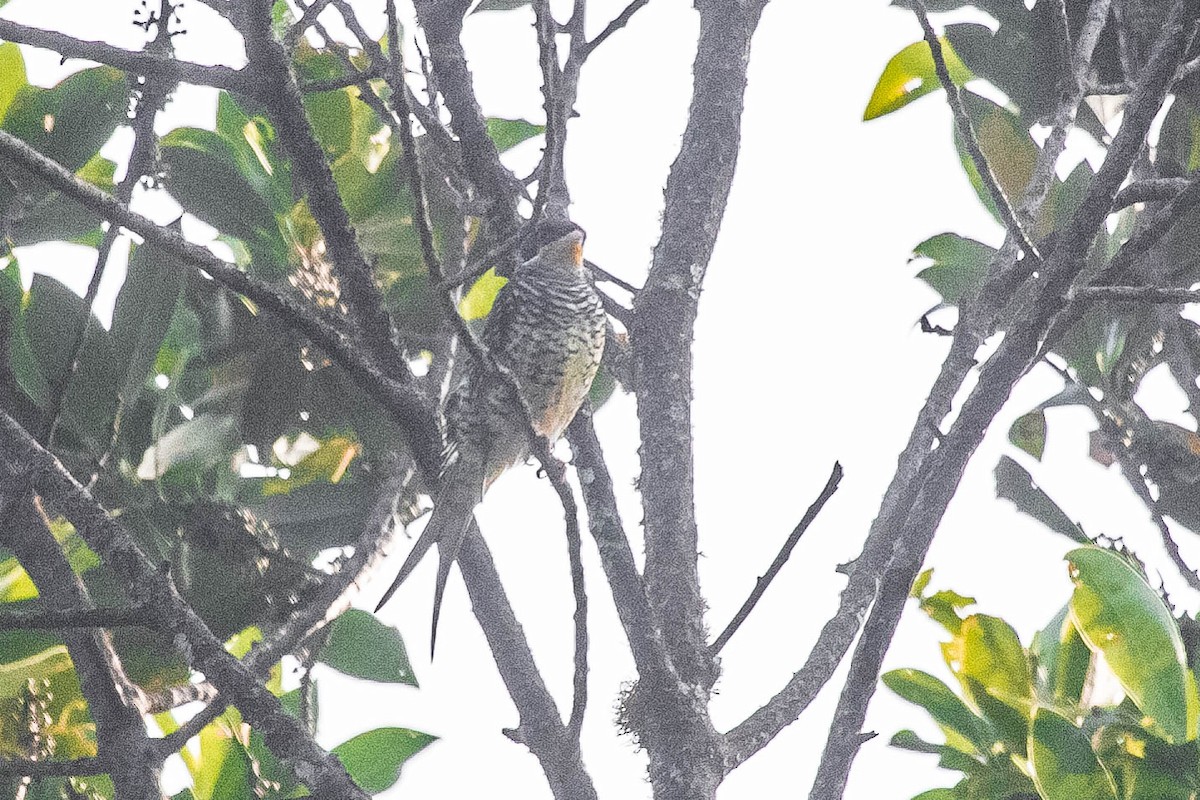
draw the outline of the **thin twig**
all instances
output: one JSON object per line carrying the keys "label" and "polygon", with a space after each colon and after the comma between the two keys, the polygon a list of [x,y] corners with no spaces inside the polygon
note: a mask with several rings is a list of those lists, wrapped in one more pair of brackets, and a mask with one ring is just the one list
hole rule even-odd
{"label": "thin twig", "polygon": [[289,30],[285,38],[285,43],[289,50],[294,46],[297,40],[316,22],[317,18],[329,4],[331,0],[315,0],[312,4],[305,8],[300,18]]}
{"label": "thin twig", "polygon": [[912,0],[912,8],[922,28],[925,39],[931,50],[936,72],[948,98],[963,145],[967,151],[1007,230],[1015,236],[1022,250],[1035,261],[1041,261],[1041,254],[1028,236],[997,180],[975,134],[970,116],[963,102],[960,91],[950,76],[941,42],[928,18],[928,13],[923,0]]}
{"label": "thin twig", "polygon": [[649,0],[634,0],[595,37],[584,45],[583,50],[584,58],[588,56],[606,40],[619,30],[625,27],[636,12],[648,4]]}
{"label": "thin twig", "polygon": [[796,545],[828,501],[838,489],[843,473],[840,463],[836,462],[822,491],[790,534],[779,552],[767,570],[758,580],[749,596],[710,647],[711,654],[716,655],[746,620],[773,580],[788,560]]}

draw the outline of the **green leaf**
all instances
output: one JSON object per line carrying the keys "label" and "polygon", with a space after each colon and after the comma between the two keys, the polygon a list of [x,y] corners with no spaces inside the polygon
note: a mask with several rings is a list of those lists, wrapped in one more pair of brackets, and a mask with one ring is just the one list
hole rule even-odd
{"label": "green leaf", "polygon": [[359,735],[335,747],[331,752],[341,760],[357,784],[371,794],[385,791],[398,780],[401,768],[406,760],[437,739],[431,735],[401,728],[379,728]]}
{"label": "green leaf", "polygon": [[1009,439],[1014,445],[1040,460],[1044,452],[1047,426],[1044,412],[1040,409],[1035,409],[1016,419],[1009,430]]}
{"label": "green leaf", "polygon": [[920,599],[920,607],[930,618],[944,627],[953,635],[957,635],[961,632],[962,619],[958,612],[962,609],[975,604],[976,600],[972,597],[967,597],[950,590],[943,590]]}
{"label": "green leaf", "polygon": [[[19,45],[13,42],[6,42],[0,45],[0,123],[4,120],[7,110],[17,94],[27,83],[26,71],[23,57]],[[1,7],[8,0],[0,0]]]}
{"label": "green leaf", "polygon": [[487,134],[493,141],[500,152],[504,152],[529,139],[545,132],[545,126],[532,124],[522,119],[493,118],[486,119]]}
{"label": "green leaf", "polygon": [[1014,629],[1002,619],[990,615],[974,614],[964,619],[959,634],[949,643],[943,646],[947,657],[959,678],[972,678],[986,692],[1019,708],[1028,709],[1028,703],[1032,696],[1032,681],[1027,657]]}
{"label": "green leaf", "polygon": [[467,321],[482,319],[488,315],[500,291],[507,282],[507,278],[497,274],[494,268],[490,268],[478,279],[474,282],[469,290],[459,303],[459,314]]}
{"label": "green leaf", "polygon": [[0,561],[0,603],[14,603],[37,597],[37,590],[28,574],[14,556]]}
{"label": "green leaf", "polygon": [[[961,94],[970,117],[981,149],[989,164],[999,186],[1011,203],[1015,203],[1023,194],[1030,181],[1039,150],[1029,133],[1027,125],[1016,115],[989,100],[968,91]],[[964,171],[983,204],[993,216],[999,219],[995,205],[955,127],[954,139]]]}
{"label": "green leaf", "polygon": [[37,681],[58,673],[73,670],[73,666],[65,645],[58,644],[28,657],[0,664],[0,697],[13,697],[25,689],[30,680]]}
{"label": "green leaf", "polygon": [[953,788],[937,788],[935,789],[927,790],[912,798],[912,800],[962,800],[962,795]]}
{"label": "green leaf", "polygon": [[1070,618],[1069,604],[1063,607],[1051,622],[1034,636],[1030,649],[1036,664],[1036,684],[1039,690],[1039,695],[1049,701],[1064,702],[1072,706],[1079,703],[1086,680],[1091,658],[1091,653]]}
{"label": "green leaf", "polygon": [[944,303],[956,306],[964,296],[971,298],[981,287],[989,266],[995,254],[995,249],[974,240],[951,233],[943,233],[926,240],[914,247],[912,259],[927,259],[932,263],[917,274],[918,278],[926,283],[943,298]]}
{"label": "green leaf", "polygon": [[911,751],[939,755],[939,766],[945,769],[951,769],[966,772],[970,772],[979,766],[979,761],[971,756],[957,749],[944,744],[940,745],[923,740],[914,732],[910,730],[901,730],[895,734],[889,742],[890,746]]}
{"label": "green leaf", "polygon": [[347,90],[305,94],[304,101],[306,113],[315,134],[330,161],[334,161],[352,150],[355,143],[354,119],[355,111],[352,105],[364,105],[352,99]]}
{"label": "green leaf", "polygon": [[984,754],[989,752],[995,740],[987,730],[985,723],[969,709],[963,701],[941,681],[926,672],[909,668],[889,671],[882,676],[883,683],[901,697],[926,709],[937,723],[945,729],[954,732],[974,746],[977,752]]}
{"label": "green leaf", "polygon": [[84,166],[110,138],[118,125],[126,121],[128,86],[123,72],[110,67],[96,67],[73,74],[52,88],[43,89],[27,84],[19,89],[9,104],[1,128],[24,141],[39,152],[73,172]]}
{"label": "green leaf", "polygon": [[1102,654],[1130,698],[1157,729],[1173,742],[1189,741],[1195,738],[1200,701],[1197,697],[1195,678],[1189,670],[1181,637],[1171,614],[1153,588],[1122,558],[1113,552],[1096,547],[1072,549],[1067,555],[1075,588],[1070,603],[1072,619],[1089,648]]}
{"label": "green leaf", "polygon": [[242,239],[256,259],[255,269],[263,274],[277,274],[288,262],[288,248],[282,237],[271,200],[262,194],[261,189],[270,179],[261,163],[244,156],[239,159],[230,143],[212,131],[192,128],[172,130],[160,140],[165,186],[185,210],[222,232]]}
{"label": "green leaf", "polygon": [[22,308],[24,296],[19,266],[15,258],[11,258],[7,264],[0,272],[0,308],[8,322],[7,367],[20,390],[37,406],[43,408],[49,403],[50,390],[48,382],[40,367],[27,331]]}
{"label": "green leaf", "polygon": [[189,766],[192,775],[195,800],[256,800],[254,768],[245,749],[234,733],[241,725],[241,716],[232,709],[225,712],[216,724],[207,725],[199,735],[200,756]]}
{"label": "green leaf", "polygon": [[126,279],[116,299],[110,331],[114,349],[114,362],[123,378],[123,385],[120,391],[123,402],[128,408],[136,401],[148,379],[172,320],[183,285],[183,267],[169,254],[148,243],[136,247],[129,261]]}
{"label": "green leaf", "polygon": [[1018,510],[1043,523],[1050,529],[1082,544],[1090,544],[1088,537],[1046,493],[1035,483],[1031,474],[1008,455],[1001,457],[994,471],[997,497],[1011,501]]}
{"label": "green leaf", "polygon": [[237,446],[237,419],[230,415],[205,414],[184,422],[170,430],[146,450],[137,471],[138,477],[145,481],[163,477],[174,468],[187,467],[196,472],[202,472],[226,460]]}
{"label": "green leaf", "polygon": [[[941,88],[930,47],[923,39],[907,46],[889,60],[874,89],[863,114],[864,121],[875,119],[899,109],[919,98]],[[947,38],[939,37],[951,81],[958,87],[975,77],[960,59]]]}
{"label": "green leaf", "polygon": [[1092,750],[1087,735],[1062,716],[1046,708],[1038,708],[1035,713],[1030,732],[1028,750],[1035,774],[1035,782],[1043,800],[1102,800],[1109,798],[1117,800],[1116,788],[1111,777],[1100,763]]}
{"label": "green leaf", "polygon": [[320,661],[345,674],[369,680],[406,684],[414,687],[418,685],[398,630],[379,621],[374,615],[358,609],[349,609],[332,624],[328,640],[319,657]]}
{"label": "green leaf", "polygon": [[23,317],[26,332],[40,371],[49,383],[63,380],[70,368],[77,329],[83,319],[90,318],[77,369],[67,388],[62,407],[62,417],[66,428],[77,437],[92,455],[98,455],[108,444],[108,427],[115,413],[116,399],[116,378],[109,335],[83,302],[81,298],[58,281],[41,274],[34,274]]}

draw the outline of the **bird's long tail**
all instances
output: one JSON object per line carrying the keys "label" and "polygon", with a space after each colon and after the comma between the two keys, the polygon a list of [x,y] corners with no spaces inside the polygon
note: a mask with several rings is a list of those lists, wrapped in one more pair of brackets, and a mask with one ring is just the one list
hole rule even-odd
{"label": "bird's long tail", "polygon": [[443,475],[442,486],[429,521],[394,580],[376,607],[376,612],[384,605],[420,562],[433,543],[438,543],[439,560],[432,616],[431,647],[431,659],[435,648],[440,609],[450,570],[456,558],[473,516],[474,509],[482,499],[484,482],[482,464],[460,458]]}

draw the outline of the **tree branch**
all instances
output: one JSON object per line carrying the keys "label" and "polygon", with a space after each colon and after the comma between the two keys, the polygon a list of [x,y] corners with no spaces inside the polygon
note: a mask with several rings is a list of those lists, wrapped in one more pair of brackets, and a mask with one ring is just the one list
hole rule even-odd
{"label": "tree branch", "polygon": [[[127,206],[139,181],[153,170],[156,158],[157,144],[154,123],[174,86],[152,76],[145,76],[131,124],[134,138],[125,176],[115,188],[114,197]],[[97,258],[83,301],[84,311],[74,330],[67,372],[53,382],[47,413],[47,426],[43,437],[48,449],[52,449],[56,430],[60,422],[62,406],[71,382],[78,370],[93,316],[92,311],[110,255],[119,235],[119,226],[110,223],[97,250]],[[161,0],[156,34],[146,51],[171,56],[172,51],[168,20],[171,9],[167,0]],[[119,428],[119,411],[110,428],[114,432]]]}
{"label": "tree branch", "polygon": [[[727,771],[724,742],[712,726],[707,707],[708,694],[716,678],[717,666],[709,653],[697,569],[698,546],[695,516],[691,408],[692,341],[700,290],[722,220],[740,149],[741,122],[751,41],[765,1],[696,0],[700,16],[700,34],[694,65],[694,90],[681,147],[667,179],[662,231],[644,288],[636,295],[632,337],[641,439],[641,486],[646,542],[646,591],[674,669],[691,692],[692,702],[681,705],[655,683],[637,688],[648,692],[644,707],[655,707],[654,721],[633,713],[631,721],[650,757],[650,778],[657,794],[666,797],[710,796]],[[686,775],[678,767],[682,752],[689,754]]]}
{"label": "tree branch", "polygon": [[440,441],[435,422],[422,397],[412,388],[385,375],[350,336],[328,323],[305,302],[275,287],[252,278],[233,265],[218,259],[208,249],[190,242],[174,231],[156,225],[148,219],[130,211],[126,205],[79,178],[8,133],[0,130],[0,156],[27,170],[98,215],[137,234],[145,241],[174,254],[190,266],[203,270],[228,288],[247,297],[264,310],[277,314],[287,325],[307,336],[392,414],[407,437],[414,456],[423,467],[436,473],[440,459]]}
{"label": "tree branch", "polygon": [[605,41],[615,33],[626,26],[635,13],[648,4],[649,0],[634,0],[596,36],[583,47],[583,58],[589,56]]}
{"label": "tree branch", "polygon": [[783,546],[765,573],[760,577],[748,598],[710,647],[710,651],[716,655],[748,617],[771,583],[788,560],[796,545],[828,501],[838,489],[843,473],[840,463],[835,464],[824,488],[786,540]]}
{"label": "tree branch", "polygon": [[1181,177],[1175,178],[1149,178],[1130,183],[1119,192],[1114,200],[1113,211],[1136,204],[1171,200],[1194,183],[1194,179]]}
{"label": "tree branch", "polygon": [[[65,628],[58,630],[74,664],[81,689],[96,727],[97,746],[117,792],[131,800],[160,800],[159,775],[161,763],[147,734],[137,703],[137,689],[124,673],[109,636],[105,631]],[[47,526],[44,515],[31,494],[12,503],[0,540],[12,550],[37,587],[39,594],[51,613],[91,605],[88,593]],[[10,473],[28,462],[19,459],[17,449],[0,446],[0,482],[6,481]],[[0,492],[10,493],[0,484]]]}
{"label": "tree branch", "polygon": [[286,52],[271,32],[271,0],[256,0],[254,12],[249,15],[247,45],[253,63],[260,72],[263,85],[259,95],[306,191],[310,210],[319,227],[352,318],[360,327],[364,341],[376,364],[395,380],[408,381],[409,373],[396,339],[395,331],[370,265],[359,246],[356,234],[341,199],[330,168],[308,121],[301,96]]}
{"label": "tree branch", "polygon": [[421,247],[422,256],[429,278],[445,317],[452,323],[461,341],[478,361],[507,381],[524,414],[525,428],[531,447],[551,482],[563,506],[575,601],[575,663],[573,701],[567,735],[577,744],[587,700],[587,598],[584,585],[578,512],[573,493],[565,478],[565,468],[550,452],[548,441],[537,432],[521,386],[515,375],[495,360],[457,313],[451,294],[436,290],[445,280],[435,248],[424,186],[424,180],[410,125],[411,110],[404,87],[402,50],[393,0],[388,0],[386,6],[393,45],[393,95],[399,99],[402,116],[400,130],[404,159],[416,207],[414,221]]}
{"label": "tree branch", "polygon": [[946,92],[961,139],[1006,228],[1016,239],[1022,250],[1036,261],[1041,261],[1040,253],[1025,231],[1006,195],[1001,188],[979,144],[968,112],[963,102],[958,88],[950,76],[940,40],[932,26],[923,0],[912,0],[912,8],[922,28],[925,39],[931,50],[936,72],[942,85]]}
{"label": "tree branch", "polygon": [[56,630],[78,628],[108,628],[126,626],[148,626],[152,623],[146,609],[138,607],[122,607],[118,608],[74,608],[0,611],[0,631],[21,630]]}
{"label": "tree branch", "polygon": [[254,674],[226,650],[196,613],[180,598],[167,578],[160,573],[138,547],[131,537],[57,461],[4,412],[0,412],[0,444],[12,462],[23,467],[31,477],[36,490],[58,511],[69,519],[89,546],[128,584],[131,598],[151,611],[157,624],[177,632],[172,641],[193,668],[201,672],[240,710],[247,721],[262,734],[267,745],[315,794],[366,800],[367,794],[357,787],[340,761],[316,745],[300,724],[280,707],[279,700],[258,683]]}
{"label": "tree branch", "polygon": [[518,194],[516,178],[501,163],[497,148],[488,135],[485,121],[474,92],[473,81],[460,40],[463,19],[471,0],[414,0],[418,21],[425,35],[433,71],[446,106],[451,115],[451,127],[461,145],[464,172],[488,210],[487,218],[495,228],[493,235],[498,239],[506,238],[516,232],[520,224],[516,202]]}
{"label": "tree branch", "polygon": [[209,66],[180,61],[163,53],[129,51],[100,42],[84,41],[59,33],[26,26],[0,17],[0,39],[56,52],[67,58],[85,59],[114,67],[123,71],[155,78],[170,83],[181,82],[255,95],[257,79],[251,70],[237,70],[222,66]]}
{"label": "tree branch", "polygon": [[[921,477],[940,437],[941,422],[951,413],[953,400],[975,366],[974,356],[1023,277],[1015,281],[1018,250],[1015,238],[1009,235],[988,267],[988,278],[977,299],[968,304],[956,328],[945,361],[916,420],[860,556],[848,567],[848,581],[835,614],[825,623],[806,662],[773,698],[727,734],[732,765],[736,766],[759,751],[804,711],[831,677],[852,644],[897,547],[895,515],[915,502]],[[1047,194],[1040,189],[1050,182],[1083,93],[1083,80],[1107,15],[1109,0],[1094,0],[1078,38],[1073,71],[1055,117],[1055,127],[1039,155],[1021,209],[1031,217],[1036,216]]]}
{"label": "tree branch", "polygon": [[1075,215],[1064,228],[1054,252],[1044,265],[1037,300],[1030,314],[1010,330],[980,373],[979,379],[949,431],[906,493],[914,499],[898,507],[886,522],[891,532],[899,531],[896,556],[883,577],[879,595],[857,647],[810,798],[840,798],[851,763],[861,743],[861,725],[878,678],[878,670],[901,613],[908,590],[922,562],[936,528],[982,435],[1016,384],[1038,357],[1038,343],[1064,305],[1063,296],[1082,268],[1086,252],[1112,206],[1113,200],[1139,153],[1152,120],[1161,107],[1198,9],[1181,1],[1176,3],[1125,114],[1122,124]]}
{"label": "tree branch", "polygon": [[97,757],[90,757],[66,761],[0,758],[0,776],[29,776],[34,778],[60,776],[88,776],[108,773],[110,769],[108,760]]}

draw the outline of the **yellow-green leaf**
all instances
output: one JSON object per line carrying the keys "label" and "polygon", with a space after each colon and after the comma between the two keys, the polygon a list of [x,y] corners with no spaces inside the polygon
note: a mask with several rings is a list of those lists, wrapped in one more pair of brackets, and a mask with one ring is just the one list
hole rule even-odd
{"label": "yellow-green leaf", "polygon": [[1120,555],[1098,547],[1082,547],[1066,554],[1075,588],[1070,603],[1071,617],[1089,649],[1102,654],[1129,697],[1146,716],[1148,725],[1161,731],[1169,741],[1177,743],[1194,739],[1200,702],[1194,677],[1188,668],[1184,646],[1174,618],[1154,589]]}
{"label": "yellow-green leaf", "polygon": [[[864,121],[884,116],[941,87],[936,72],[931,50],[927,42],[922,40],[909,45],[893,56],[884,69],[873,91],[863,115]],[[941,37],[942,50],[951,79],[955,85],[961,86],[974,77],[971,71],[961,60],[945,37]]]}
{"label": "yellow-green leaf", "polygon": [[468,321],[486,318],[501,288],[507,283],[507,279],[496,274],[495,269],[491,268],[475,281],[468,293],[461,300],[459,306],[459,314]]}

